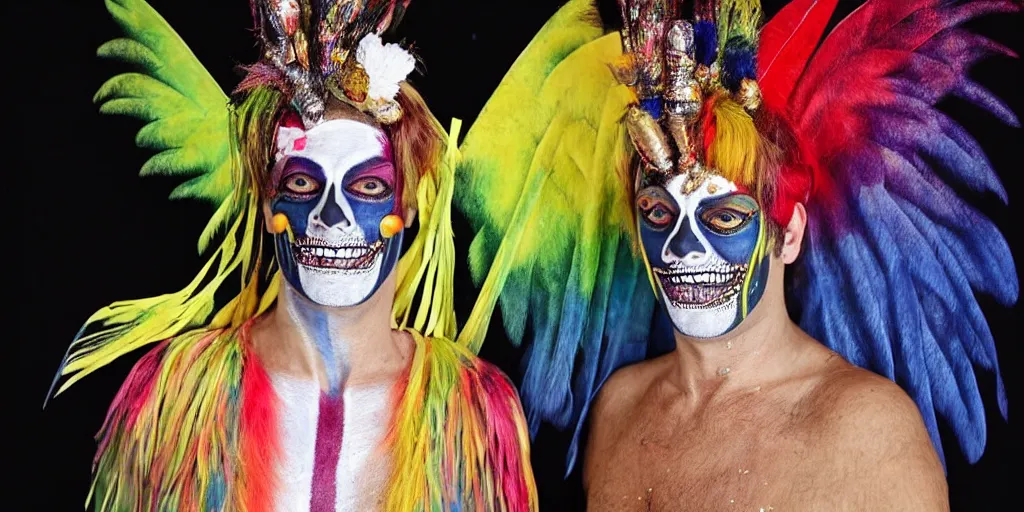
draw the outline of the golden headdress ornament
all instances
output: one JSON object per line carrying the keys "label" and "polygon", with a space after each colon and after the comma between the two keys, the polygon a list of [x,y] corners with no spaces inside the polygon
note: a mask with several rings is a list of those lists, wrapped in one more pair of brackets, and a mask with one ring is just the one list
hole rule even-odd
{"label": "golden headdress ornament", "polygon": [[251,0],[263,44],[265,61],[283,75],[291,90],[292,102],[308,129],[322,121],[328,94],[372,116],[383,125],[393,124],[402,117],[401,108],[395,99],[401,83],[415,67],[415,58],[399,45],[382,41],[381,34],[400,19],[410,0]]}
{"label": "golden headdress ornament", "polygon": [[645,174],[656,173],[666,176],[677,174],[689,175],[685,192],[695,189],[713,169],[708,168],[697,144],[696,127],[705,103],[720,95],[727,95],[751,114],[761,106],[761,94],[755,78],[756,28],[760,13],[758,2],[749,0],[702,2],[694,8],[694,22],[680,19],[679,2],[672,0],[619,0],[624,26],[622,30],[623,55],[612,70],[618,81],[632,89],[637,99],[628,109],[624,122],[633,143],[642,160]]}

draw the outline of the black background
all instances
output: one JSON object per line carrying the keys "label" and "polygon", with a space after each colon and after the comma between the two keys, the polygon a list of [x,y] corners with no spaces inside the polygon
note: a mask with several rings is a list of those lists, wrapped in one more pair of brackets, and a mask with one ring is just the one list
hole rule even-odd
{"label": "black background", "polygon": [[[88,487],[94,439],[108,404],[139,353],[132,353],[76,385],[42,411],[42,400],[69,341],[87,316],[110,301],[151,296],[178,290],[193,277],[203,261],[196,253],[196,240],[211,210],[191,202],[168,202],[166,196],[177,182],[164,178],[139,179],[136,172],[151,153],[134,147],[132,140],[141,124],[134,119],[99,115],[90,98],[103,81],[126,68],[94,57],[97,46],[121,33],[98,1],[62,1],[19,5],[5,15],[15,42],[5,45],[7,105],[14,106],[7,133],[14,133],[14,144],[6,147],[16,160],[6,166],[6,190],[19,200],[17,218],[5,245],[17,257],[11,269],[20,287],[11,297],[19,313],[7,322],[18,326],[16,337],[7,340],[17,348],[14,379],[5,395],[17,397],[24,409],[6,419],[26,432],[7,438],[24,462],[6,464],[27,486],[13,489],[14,510],[81,510]],[[442,124],[457,116],[468,126],[520,51],[562,2],[558,1],[477,2],[416,0],[397,33],[413,44],[426,65],[413,80]],[[226,91],[240,80],[235,66],[254,62],[257,56],[247,1],[151,0],[151,4],[170,22]],[[978,379],[988,407],[989,443],[984,457],[974,466],[965,463],[947,428],[944,435],[953,510],[976,510],[1014,501],[1020,457],[1011,450],[1013,427],[1000,417],[994,403],[994,378],[983,371]],[[1009,191],[1009,207],[992,197],[978,197],[975,203],[1001,227],[1018,259],[1024,252],[1016,207],[1024,196],[1020,181],[1021,129],[1005,126],[976,108],[954,100],[941,105],[979,139]],[[545,511],[580,505],[578,474],[561,482],[565,436],[544,429],[533,445],[534,465]],[[1020,307],[1004,308],[984,297],[980,298],[993,330],[1009,395],[1011,422],[1019,405]],[[996,56],[976,66],[972,76],[1005,100],[1018,115],[1023,114],[1020,60]],[[1020,52],[1022,48],[1021,15],[997,15],[970,23],[970,27]],[[515,376],[519,353],[508,348],[499,329],[493,329],[483,355]],[[476,297],[460,259],[457,306],[463,320]],[[464,220],[456,219],[456,250],[464,256],[471,237]],[[609,24],[616,21],[614,2],[601,2]],[[843,2],[832,23],[856,6],[857,2]],[[769,15],[778,10],[780,2],[764,2]]]}

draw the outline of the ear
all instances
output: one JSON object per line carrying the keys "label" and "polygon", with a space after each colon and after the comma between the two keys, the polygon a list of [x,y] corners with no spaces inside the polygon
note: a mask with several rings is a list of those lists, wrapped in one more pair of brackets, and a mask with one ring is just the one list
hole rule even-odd
{"label": "ear", "polygon": [[407,228],[411,227],[416,217],[418,210],[415,208],[409,207],[411,208],[406,208],[404,217],[405,227]]}
{"label": "ear", "polygon": [[785,229],[783,245],[780,256],[784,264],[789,264],[795,261],[800,252],[802,244],[803,237],[807,222],[807,215],[805,207],[800,203],[796,203],[793,209],[793,213],[789,222]]}

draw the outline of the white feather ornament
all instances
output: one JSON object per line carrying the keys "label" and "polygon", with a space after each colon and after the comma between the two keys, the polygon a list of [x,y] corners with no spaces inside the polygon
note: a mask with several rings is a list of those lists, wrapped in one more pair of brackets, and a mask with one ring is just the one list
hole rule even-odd
{"label": "white feather ornament", "polygon": [[377,34],[369,33],[361,40],[358,46],[356,56],[358,62],[365,70],[369,79],[368,92],[368,97],[375,99],[393,100],[399,91],[399,84],[411,73],[415,66],[415,58],[398,44],[390,43],[385,45]]}

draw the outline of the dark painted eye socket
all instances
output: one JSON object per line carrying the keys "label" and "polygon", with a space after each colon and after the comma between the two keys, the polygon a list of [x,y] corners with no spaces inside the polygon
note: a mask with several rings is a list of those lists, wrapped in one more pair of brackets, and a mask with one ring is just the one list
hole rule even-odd
{"label": "dark painted eye socket", "polygon": [[642,196],[637,200],[637,204],[642,216],[652,227],[660,229],[671,225],[674,220],[676,215],[673,209],[662,200],[648,196]]}
{"label": "dark painted eye socket", "polygon": [[355,180],[346,187],[349,192],[359,197],[376,200],[386,199],[392,192],[391,187],[382,179],[370,176]]}
{"label": "dark painted eye socket", "polygon": [[321,185],[318,181],[307,175],[302,173],[295,173],[285,178],[280,185],[280,190],[285,193],[300,196],[308,196],[315,193],[320,189]]}

